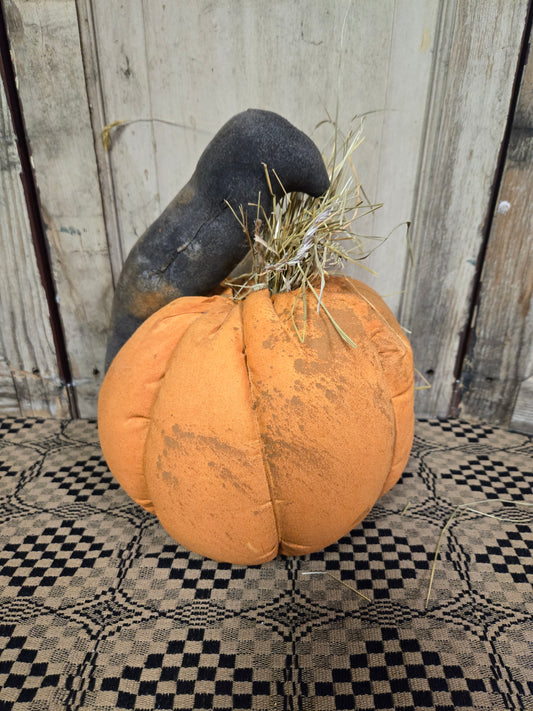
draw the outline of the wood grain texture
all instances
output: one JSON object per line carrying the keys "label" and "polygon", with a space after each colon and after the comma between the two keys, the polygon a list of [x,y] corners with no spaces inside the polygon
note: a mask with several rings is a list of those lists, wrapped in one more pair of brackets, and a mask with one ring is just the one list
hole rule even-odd
{"label": "wood grain texture", "polygon": [[88,102],[94,139],[94,145],[97,163],[100,188],[113,282],[118,278],[124,259],[119,233],[115,190],[109,152],[105,149],[102,139],[102,128],[106,125],[103,93],[98,59],[97,41],[91,0],[76,0],[76,5]]}
{"label": "wood grain texture", "polygon": [[[533,375],[520,383],[517,397],[511,419],[510,425],[510,429],[530,434],[533,434]],[[531,372],[531,366],[528,371]]]}
{"label": "wood grain texture", "polygon": [[[137,121],[114,132],[112,139],[112,149],[104,158],[111,172],[113,187],[113,207],[116,211],[117,223],[117,234],[110,235],[110,239],[118,239],[120,243],[111,245],[111,251],[116,255],[120,255],[120,263],[113,259],[115,281],[117,279],[123,262],[130,249],[146,228],[162,211],[165,206],[161,204],[155,154],[157,149],[154,135],[155,127],[152,121],[152,87],[146,53],[146,41],[147,21],[145,17],[145,4],[140,0],[133,0],[127,3],[111,3],[99,0],[93,0],[91,7],[95,47],[97,52],[98,78],[102,97],[101,124],[100,131],[107,124],[117,120]],[[173,93],[174,87],[170,85],[165,88],[165,94]],[[159,150],[171,150],[171,146],[161,146]]]}
{"label": "wood grain texture", "polygon": [[[311,135],[324,151],[333,132],[314,127],[330,113],[333,117],[339,104],[340,127],[348,131],[351,117],[367,113],[364,142],[354,156],[360,179],[370,198],[386,205],[374,218],[361,223],[361,232],[385,236],[396,224],[410,218],[424,117],[438,3],[434,0],[399,0],[377,3],[366,0],[337,0],[325,4],[311,0],[296,3],[274,0],[267,7],[250,0],[225,0],[215,3],[203,0],[193,3],[137,0],[122,4],[93,0],[89,6],[94,20],[93,30],[102,95],[102,123],[120,119],[164,119],[127,125],[114,135],[113,146],[109,154],[120,245],[111,244],[112,252],[125,256],[139,236],[188,180],[204,147],[224,122],[237,112],[253,107],[277,111]],[[393,294],[388,302],[397,311],[403,279],[403,268],[407,251],[401,230],[368,261],[380,273],[377,279],[357,267],[348,270],[384,294]]]}
{"label": "wood grain texture", "polygon": [[[493,219],[482,275],[482,283],[472,339],[462,376],[463,391],[460,411],[462,416],[484,419],[507,427],[513,419],[515,428],[528,424],[533,429],[533,402],[531,381],[533,377],[533,312],[531,308],[533,289],[533,60],[531,56],[523,74],[495,213]],[[514,404],[522,391],[516,412]]]}
{"label": "wood grain texture", "polygon": [[503,139],[528,5],[527,1],[483,0],[475,3],[449,2],[441,3],[440,35],[437,49],[430,109],[420,172],[413,235],[415,258],[406,280],[406,293],[401,312],[401,323],[411,330],[416,367],[432,382],[432,388],[418,393],[415,407],[418,415],[444,415],[448,413],[454,385],[457,357],[464,332],[468,325],[470,303],[491,195],[491,188]]}
{"label": "wood grain texture", "polygon": [[372,197],[384,205],[374,215],[370,229],[371,234],[384,237],[394,230],[390,236],[370,257],[368,264],[378,275],[374,278],[356,274],[380,293],[394,313],[398,316],[403,295],[404,275],[408,259],[407,227],[403,223],[412,220],[419,162],[425,125],[426,112],[438,19],[438,2],[394,2],[390,43],[390,53],[386,66],[378,68],[387,74],[386,92],[383,98],[383,118],[374,158],[377,169],[376,181],[372,189]]}
{"label": "wood grain texture", "polygon": [[93,140],[86,92],[76,11],[74,0],[8,0],[8,28],[20,96],[35,172],[67,347],[81,417],[95,414],[97,392],[101,381],[112,290],[108,249],[104,225]]}
{"label": "wood grain texture", "polygon": [[15,386],[9,365],[5,359],[2,345],[2,351],[0,351],[0,416],[19,416],[21,412]]}
{"label": "wood grain texture", "polygon": [[60,381],[46,298],[37,267],[23,189],[20,177],[21,167],[3,85],[0,81],[0,264],[4,265],[0,288],[0,413],[8,415],[69,417],[69,409],[64,384]]}

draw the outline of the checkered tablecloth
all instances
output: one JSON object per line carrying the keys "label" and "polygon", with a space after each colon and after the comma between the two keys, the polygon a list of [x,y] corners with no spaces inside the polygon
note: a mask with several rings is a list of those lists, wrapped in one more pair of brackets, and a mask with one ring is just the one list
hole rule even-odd
{"label": "checkered tablecloth", "polygon": [[[166,534],[155,517],[136,506],[112,478],[101,455],[94,421],[0,419],[0,711],[201,709],[271,711],[386,710],[533,709],[533,511],[519,502],[533,503],[532,442],[527,437],[482,425],[453,421],[418,421],[412,457],[400,482],[352,533],[324,551],[301,558],[280,558],[264,566],[247,567],[219,564],[186,551]],[[425,606],[434,553],[441,531],[457,506],[473,502],[455,517],[443,537],[429,604]],[[475,510],[496,515],[502,520],[483,516]],[[517,505],[494,501],[503,498]]]}

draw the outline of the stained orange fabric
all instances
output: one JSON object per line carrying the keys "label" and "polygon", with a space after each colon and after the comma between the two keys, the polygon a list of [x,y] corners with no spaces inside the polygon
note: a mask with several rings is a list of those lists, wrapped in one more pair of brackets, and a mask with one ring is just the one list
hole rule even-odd
{"label": "stained orange fabric", "polygon": [[326,285],[322,303],[338,325],[358,345],[355,349],[343,341],[323,308],[317,313],[317,299],[307,291],[304,343],[299,340],[294,325],[304,332],[303,301],[294,293],[271,296],[266,290],[255,292],[237,304],[226,296],[180,298],[158,311],[139,328],[114,359],[104,381],[99,398],[99,431],[103,451],[112,472],[134,500],[157,514],[163,526],[181,545],[216,560],[247,564],[263,563],[279,554],[298,555],[318,550],[338,540],[366,516],[378,498],[397,481],[407,462],[413,439],[413,365],[410,345],[390,310],[372,289],[354,280],[331,278]]}

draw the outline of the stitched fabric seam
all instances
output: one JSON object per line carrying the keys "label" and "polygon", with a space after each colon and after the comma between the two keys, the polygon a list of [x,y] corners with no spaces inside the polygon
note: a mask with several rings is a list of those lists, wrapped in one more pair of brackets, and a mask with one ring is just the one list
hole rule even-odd
{"label": "stitched fabric seam", "polygon": [[250,388],[250,395],[252,402],[252,409],[257,428],[257,434],[259,442],[267,485],[268,487],[278,542],[278,553],[282,539],[281,534],[281,528],[274,498],[274,488],[271,470],[265,451],[263,436],[258,416],[256,410],[257,401],[255,395],[255,387],[251,376],[246,353],[246,345],[244,340],[245,328],[243,310],[243,303],[241,300],[238,304],[241,318],[243,342],[243,357]]}

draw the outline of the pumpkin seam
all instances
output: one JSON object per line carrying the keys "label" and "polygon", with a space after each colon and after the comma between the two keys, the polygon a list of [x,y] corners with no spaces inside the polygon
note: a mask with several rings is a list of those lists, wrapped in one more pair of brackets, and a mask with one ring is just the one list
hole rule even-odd
{"label": "pumpkin seam", "polygon": [[[162,323],[170,319],[173,320],[183,315],[195,314],[197,317],[189,323],[169,353],[160,376],[152,382],[157,385],[157,389],[153,396],[147,416],[139,415],[135,415],[136,418],[145,418],[148,422],[144,442],[142,449],[142,476],[147,490],[150,495],[149,503],[151,508],[147,508],[150,512],[155,513],[151,488],[149,480],[146,473],[146,447],[151,428],[153,427],[153,420],[152,416],[154,409],[163,387],[170,363],[183,338],[192,326],[199,319],[207,313],[209,309],[206,308],[200,311],[179,311],[165,316],[157,321],[154,318],[153,330]],[[193,297],[180,297],[167,304],[165,308],[182,299],[199,299],[195,296]],[[205,300],[208,299],[210,303],[214,302],[217,297],[201,297]]]}
{"label": "pumpkin seam", "polygon": [[282,540],[281,535],[281,528],[275,503],[274,492],[274,485],[270,466],[265,451],[264,441],[256,407],[257,403],[255,396],[255,389],[248,364],[245,340],[245,328],[243,312],[243,301],[239,301],[238,306],[241,319],[243,342],[243,350],[242,352],[250,389],[250,396],[252,403],[252,409],[253,415],[257,428],[257,432],[267,485],[269,492],[277,538],[277,550],[278,554]]}

